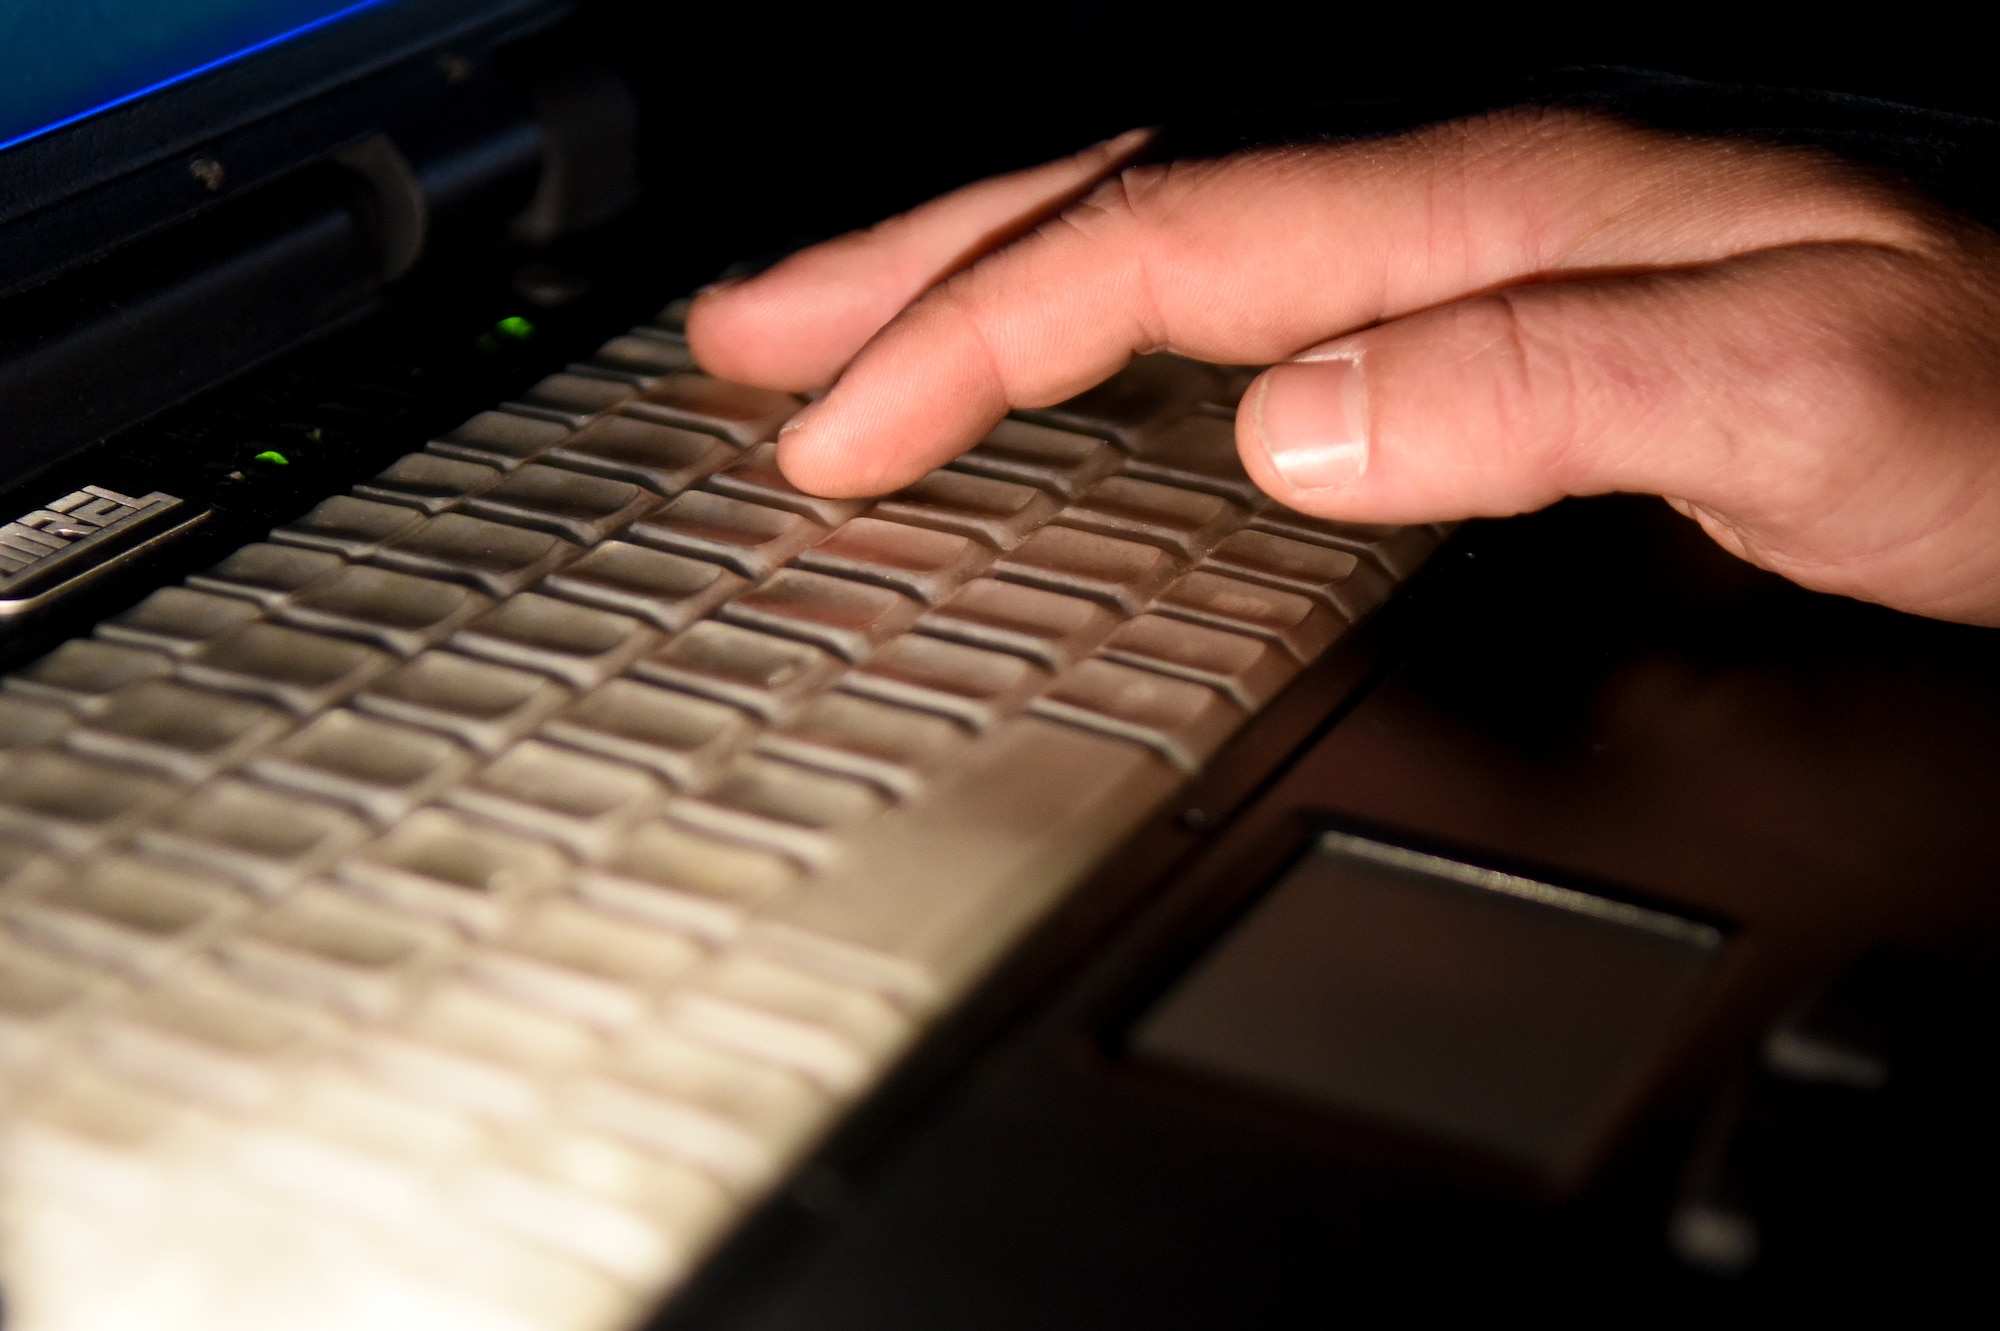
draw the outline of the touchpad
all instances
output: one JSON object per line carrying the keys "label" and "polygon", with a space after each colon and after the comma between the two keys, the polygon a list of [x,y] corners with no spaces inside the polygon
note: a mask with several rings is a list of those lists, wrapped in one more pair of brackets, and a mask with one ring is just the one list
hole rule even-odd
{"label": "touchpad", "polygon": [[1509,1158],[1556,1182],[1575,1179],[1722,944],[1720,931],[1699,922],[1341,834],[1327,834],[1138,1022],[1131,1047],[1144,1058],[1379,1120]]}

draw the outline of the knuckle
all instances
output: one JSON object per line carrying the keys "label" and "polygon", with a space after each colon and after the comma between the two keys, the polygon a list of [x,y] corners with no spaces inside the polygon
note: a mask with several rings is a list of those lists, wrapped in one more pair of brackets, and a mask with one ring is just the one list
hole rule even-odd
{"label": "knuckle", "polygon": [[1072,231],[1091,241],[1115,240],[1130,233],[1140,225],[1153,192],[1144,178],[1157,174],[1157,168],[1129,168],[1111,174],[1054,217],[1048,225]]}
{"label": "knuckle", "polygon": [[1572,342],[1558,332],[1565,320],[1547,298],[1518,291],[1501,291],[1452,306],[1452,365],[1441,367],[1458,381],[1452,398],[1461,414],[1450,426],[1467,437],[1483,440],[1479,461],[1499,474],[1570,489],[1581,482],[1586,469],[1579,433],[1581,374]]}

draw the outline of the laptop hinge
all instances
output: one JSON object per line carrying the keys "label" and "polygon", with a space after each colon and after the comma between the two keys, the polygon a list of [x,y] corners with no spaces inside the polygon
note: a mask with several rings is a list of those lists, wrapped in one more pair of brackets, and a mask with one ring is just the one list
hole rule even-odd
{"label": "laptop hinge", "polygon": [[[12,482],[368,310],[390,283],[424,262],[439,262],[503,235],[507,222],[528,206],[541,176],[542,135],[528,104],[483,63],[466,77],[488,85],[453,99],[448,112],[366,136],[286,176],[40,287],[0,301],[0,454]],[[226,190],[226,162],[206,163]]]}

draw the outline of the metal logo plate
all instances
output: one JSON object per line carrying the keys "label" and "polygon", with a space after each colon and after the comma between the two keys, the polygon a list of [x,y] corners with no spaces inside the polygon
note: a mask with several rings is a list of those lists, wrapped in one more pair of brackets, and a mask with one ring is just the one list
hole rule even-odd
{"label": "metal logo plate", "polygon": [[188,512],[186,502],[159,490],[138,498],[99,486],[86,486],[0,527],[0,616],[19,613],[45,602],[53,593],[84,581],[135,552],[138,545],[151,543],[149,537],[185,526],[203,514]]}

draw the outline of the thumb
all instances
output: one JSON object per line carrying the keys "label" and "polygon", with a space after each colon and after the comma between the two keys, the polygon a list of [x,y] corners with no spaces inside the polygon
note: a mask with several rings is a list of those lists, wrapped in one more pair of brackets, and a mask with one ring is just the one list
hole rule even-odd
{"label": "thumb", "polygon": [[1518,513],[1567,496],[1623,491],[1666,495],[1733,553],[1808,585],[1949,618],[1992,622],[2000,596],[2000,448],[1994,445],[1996,347],[1977,330],[1964,276],[1876,246],[1821,245],[1764,251],[1702,268],[1522,286],[1414,314],[1326,344],[1259,376],[1238,411],[1238,448],[1254,480],[1280,502],[1317,517],[1394,524]]}
{"label": "thumb", "polygon": [[1892,339],[1878,335],[1882,305],[1905,309],[1908,293],[1883,289],[1872,255],[1848,262],[1867,270],[1857,275],[1822,253],[1771,251],[1698,270],[1525,286],[1455,302],[1324,344],[1262,374],[1243,399],[1237,435],[1245,466],[1273,498],[1314,515],[1369,522],[1408,522],[1509,514],[1540,507],[1564,496],[1626,490],[1668,495],[1757,519],[1828,496],[1867,440],[1908,430],[1910,405],[1894,391]]}

